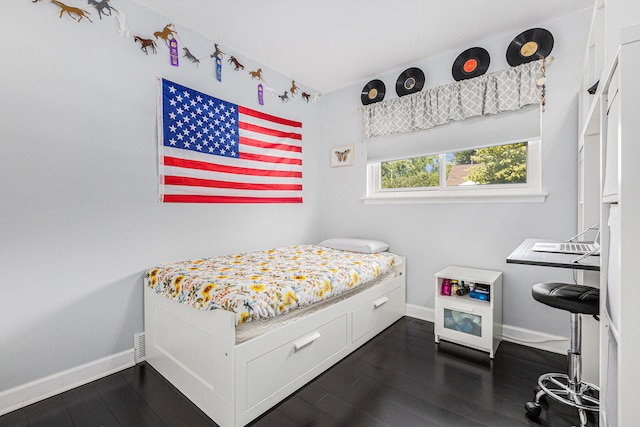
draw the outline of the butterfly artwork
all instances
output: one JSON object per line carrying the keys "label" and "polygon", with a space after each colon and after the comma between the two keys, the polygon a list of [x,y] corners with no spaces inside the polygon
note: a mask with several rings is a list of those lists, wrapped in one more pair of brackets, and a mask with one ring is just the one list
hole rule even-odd
{"label": "butterfly artwork", "polygon": [[354,157],[353,153],[354,151],[353,144],[342,146],[332,148],[331,163],[331,167],[350,166],[354,164]]}

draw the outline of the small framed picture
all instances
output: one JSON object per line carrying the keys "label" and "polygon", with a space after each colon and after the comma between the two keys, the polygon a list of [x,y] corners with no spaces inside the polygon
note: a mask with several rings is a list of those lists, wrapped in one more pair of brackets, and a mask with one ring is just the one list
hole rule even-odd
{"label": "small framed picture", "polygon": [[353,143],[348,145],[332,147],[331,152],[331,166],[333,167],[350,166],[354,164],[354,147]]}

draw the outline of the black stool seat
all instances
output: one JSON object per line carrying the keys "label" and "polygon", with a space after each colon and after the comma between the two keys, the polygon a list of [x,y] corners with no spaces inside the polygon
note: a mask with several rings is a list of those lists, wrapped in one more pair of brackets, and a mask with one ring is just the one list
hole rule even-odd
{"label": "black stool seat", "polygon": [[572,313],[595,315],[599,314],[599,289],[588,286],[572,284],[551,282],[547,283],[539,283],[532,286],[532,295],[535,300],[552,307],[568,311]]}

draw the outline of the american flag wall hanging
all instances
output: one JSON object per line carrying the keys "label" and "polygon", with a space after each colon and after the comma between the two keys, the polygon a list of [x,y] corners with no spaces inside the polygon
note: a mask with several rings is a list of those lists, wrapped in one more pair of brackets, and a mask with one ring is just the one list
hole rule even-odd
{"label": "american flag wall hanging", "polygon": [[184,203],[302,203],[302,123],[278,117],[221,100],[165,79],[158,79],[159,107],[158,123],[159,145],[159,194],[161,202]]}

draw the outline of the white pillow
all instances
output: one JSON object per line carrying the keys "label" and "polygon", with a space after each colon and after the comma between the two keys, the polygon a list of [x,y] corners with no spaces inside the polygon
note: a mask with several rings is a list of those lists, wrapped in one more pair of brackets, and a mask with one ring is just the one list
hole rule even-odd
{"label": "white pillow", "polygon": [[382,252],[388,250],[389,246],[387,243],[380,241],[368,239],[352,238],[330,238],[319,243],[320,246],[331,247],[329,248],[362,253],[373,253]]}

